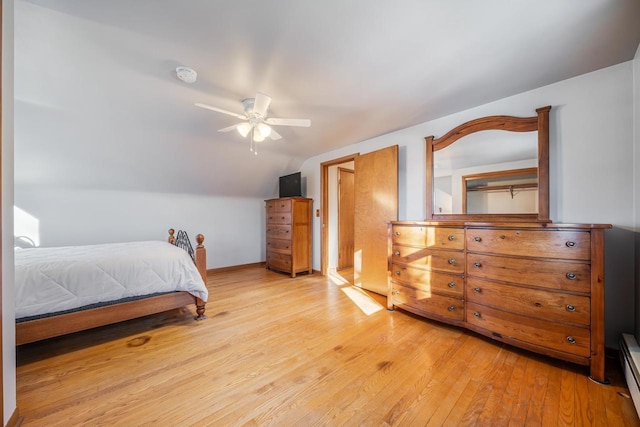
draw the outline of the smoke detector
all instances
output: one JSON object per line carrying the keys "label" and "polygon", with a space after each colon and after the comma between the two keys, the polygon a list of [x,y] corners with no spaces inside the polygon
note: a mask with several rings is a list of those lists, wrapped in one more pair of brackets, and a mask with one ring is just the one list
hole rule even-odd
{"label": "smoke detector", "polygon": [[187,83],[193,83],[197,80],[197,75],[196,71],[188,67],[182,66],[180,66],[176,68],[176,73],[178,78],[183,81]]}

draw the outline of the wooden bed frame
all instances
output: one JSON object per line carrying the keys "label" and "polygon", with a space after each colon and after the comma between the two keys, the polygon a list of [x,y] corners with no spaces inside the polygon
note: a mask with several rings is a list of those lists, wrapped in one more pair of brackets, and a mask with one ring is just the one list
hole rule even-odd
{"label": "wooden bed frame", "polygon": [[[165,311],[186,306],[192,304],[196,306],[196,320],[206,319],[205,312],[205,302],[187,292],[181,291],[100,307],[27,321],[16,324],[16,345],[24,344],[115,323]],[[194,260],[201,276],[206,284],[206,250],[203,244],[204,238],[203,234],[197,234],[196,239],[197,245],[194,251]],[[175,245],[174,230],[170,228],[168,242]]]}

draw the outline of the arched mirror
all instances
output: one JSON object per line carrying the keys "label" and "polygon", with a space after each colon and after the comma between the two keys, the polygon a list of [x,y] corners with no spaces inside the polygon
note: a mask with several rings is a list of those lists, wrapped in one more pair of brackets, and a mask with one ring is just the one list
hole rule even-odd
{"label": "arched mirror", "polygon": [[480,118],[464,123],[437,139],[433,136],[426,137],[427,195],[427,220],[512,221],[524,220],[529,221],[550,222],[549,213],[549,113],[551,106],[536,109],[537,115],[532,117],[492,116]]}

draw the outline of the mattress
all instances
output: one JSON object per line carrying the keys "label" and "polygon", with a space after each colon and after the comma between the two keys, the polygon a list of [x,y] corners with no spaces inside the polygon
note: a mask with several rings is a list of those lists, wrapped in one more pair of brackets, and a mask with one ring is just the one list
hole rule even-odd
{"label": "mattress", "polygon": [[15,249],[15,283],[16,319],[75,309],[89,305],[129,298],[174,291],[186,291],[206,302],[208,291],[194,263],[186,251],[163,241],[135,242],[66,247]]}

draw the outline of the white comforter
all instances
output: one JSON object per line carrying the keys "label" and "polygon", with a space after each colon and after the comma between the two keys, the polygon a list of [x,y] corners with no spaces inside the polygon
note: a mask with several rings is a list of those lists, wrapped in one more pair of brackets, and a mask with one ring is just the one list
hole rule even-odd
{"label": "white comforter", "polygon": [[15,255],[16,319],[20,318],[72,309],[91,304],[169,291],[186,291],[206,301],[208,296],[207,289],[195,265],[187,253],[182,249],[163,241],[149,241],[68,247],[17,249]]}

